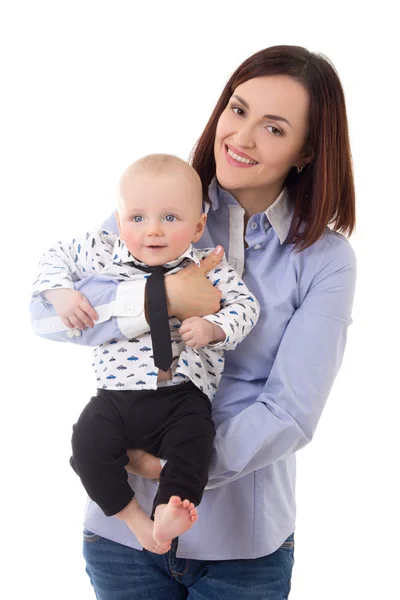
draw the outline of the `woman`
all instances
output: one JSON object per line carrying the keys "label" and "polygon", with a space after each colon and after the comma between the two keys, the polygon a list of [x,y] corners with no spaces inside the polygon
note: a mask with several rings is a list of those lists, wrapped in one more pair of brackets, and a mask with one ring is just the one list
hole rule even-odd
{"label": "woman", "polygon": [[[99,600],[208,598],[217,599],[279,600],[288,598],[293,561],[295,518],[295,452],[311,441],[342,359],[351,312],[355,280],[355,257],[343,234],[351,234],[355,224],[355,202],[345,103],[338,76],[328,60],[299,47],[279,46],[260,51],[245,61],[230,78],[192,155],[192,163],[202,179],[204,195],[211,200],[206,232],[198,244],[199,248],[223,244],[229,261],[261,303],[261,317],[252,334],[233,352],[227,353],[225,371],[212,407],[217,433],[208,486],[199,509],[199,522],[162,557],[143,550],[122,522],[104,516],[92,502],[86,513],[84,552],[89,576]],[[78,295],[72,292],[71,303],[59,312],[68,328],[71,341],[95,345],[113,337],[132,338],[148,329],[145,313],[144,287],[133,282],[111,285],[97,278],[81,282]],[[219,296],[204,275],[219,259],[216,254],[201,268],[189,267],[165,281],[169,314],[182,319],[194,315],[204,315],[219,309]],[[149,511],[156,484],[148,479],[131,475],[139,503]],[[50,332],[43,327],[42,316],[52,311],[37,300],[31,304],[36,332],[58,340],[64,333]],[[154,475],[144,461],[131,467],[146,477]],[[91,329],[96,314],[85,299],[94,307],[102,305],[96,327]],[[116,230],[114,215],[104,225]]]}

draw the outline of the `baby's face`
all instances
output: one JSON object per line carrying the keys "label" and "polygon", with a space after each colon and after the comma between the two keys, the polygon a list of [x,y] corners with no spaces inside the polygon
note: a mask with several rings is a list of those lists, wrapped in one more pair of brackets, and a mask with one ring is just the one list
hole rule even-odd
{"label": "baby's face", "polygon": [[161,265],[177,258],[189,247],[190,243],[198,241],[203,233],[206,217],[202,212],[202,202],[200,186],[190,177],[175,172],[158,174],[143,170],[136,173],[120,187],[120,200],[118,212],[118,221],[120,232],[120,236],[133,256],[139,260],[151,266]]}

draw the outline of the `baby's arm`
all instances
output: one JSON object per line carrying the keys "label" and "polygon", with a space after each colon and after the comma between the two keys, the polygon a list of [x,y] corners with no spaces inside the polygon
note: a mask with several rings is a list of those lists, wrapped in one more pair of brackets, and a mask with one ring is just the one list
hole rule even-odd
{"label": "baby's arm", "polygon": [[[111,278],[98,274],[111,259],[112,251],[117,235],[103,230],[95,230],[67,243],[58,242],[42,256],[39,266],[39,273],[33,287],[33,296],[30,307],[33,328],[38,335],[57,341],[69,341],[85,345],[96,345],[113,338],[122,339],[136,337],[149,329],[144,313],[144,303],[145,281],[142,276],[138,281],[121,282],[115,278]],[[101,327],[81,330],[84,326],[92,327],[94,318]]]}
{"label": "baby's arm", "polygon": [[64,325],[68,328],[72,328],[76,327],[82,329],[94,326],[94,321],[98,319],[98,315],[84,295],[74,289],[61,288],[47,291],[43,292],[44,298],[52,304],[56,312],[60,317]]}
{"label": "baby's arm", "polygon": [[94,230],[76,238],[69,242],[57,242],[47,251],[43,254],[38,266],[38,275],[33,285],[33,296],[39,295],[43,298],[46,291],[61,289],[74,289],[74,282],[81,280],[101,271],[105,264],[111,259],[112,249],[118,235],[99,230]]}
{"label": "baby's arm", "polygon": [[74,283],[98,272],[104,267],[105,262],[109,260],[116,235],[99,230],[94,230],[76,238],[69,242],[57,242],[47,251],[42,255],[38,268],[39,272],[36,280],[33,285],[33,296],[39,296],[44,302],[53,305],[63,324],[68,328],[78,327],[83,329],[87,326],[92,327],[98,316],[84,295],[74,289]]}
{"label": "baby's arm", "polygon": [[[258,302],[238,275],[223,257],[220,264],[208,273],[207,278],[222,292],[221,308],[217,313],[198,318],[186,319],[179,330],[183,340],[189,345],[196,348],[213,343],[213,348],[220,348],[226,350],[233,350],[248,334],[257,322],[259,315],[259,306]],[[209,340],[206,344],[193,345],[194,340],[204,340],[208,334]],[[207,329],[206,325],[201,325],[198,321],[207,322],[215,326],[215,330]],[[219,334],[212,340],[212,331]],[[201,331],[206,332],[203,338]],[[186,342],[189,338],[192,344]],[[195,335],[195,328],[199,333]]]}
{"label": "baby's arm", "polygon": [[130,339],[138,337],[149,330],[145,314],[145,279],[122,282],[115,278],[106,277],[102,275],[94,275],[75,283],[76,290],[80,292],[94,308],[98,316],[94,327],[79,328],[68,328],[57,314],[53,305],[38,295],[31,300],[30,307],[32,326],[36,334],[48,340],[63,342],[71,342],[78,345],[96,346],[112,339]]}
{"label": "baby's arm", "polygon": [[212,343],[222,342],[226,337],[225,331],[218,325],[201,317],[192,317],[184,320],[179,330],[182,339],[187,346],[197,349]]}

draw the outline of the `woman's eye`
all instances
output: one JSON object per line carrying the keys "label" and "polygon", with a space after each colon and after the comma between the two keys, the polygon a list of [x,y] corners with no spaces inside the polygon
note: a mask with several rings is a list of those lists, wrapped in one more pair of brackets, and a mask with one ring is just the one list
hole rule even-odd
{"label": "woman's eye", "polygon": [[142,221],[142,217],[138,215],[134,215],[136,216],[133,216],[132,220],[136,223],[138,223]]}
{"label": "woman's eye", "polygon": [[169,222],[173,222],[175,220],[175,216],[170,214],[169,214],[165,216],[165,220]]}
{"label": "woman's eye", "polygon": [[245,114],[243,109],[239,107],[235,106],[231,107],[231,109],[234,113],[240,116],[243,116]]}
{"label": "woman's eye", "polygon": [[268,131],[269,130],[274,130],[270,132],[275,136],[280,135],[282,135],[282,132],[280,130],[273,126],[267,126]]}

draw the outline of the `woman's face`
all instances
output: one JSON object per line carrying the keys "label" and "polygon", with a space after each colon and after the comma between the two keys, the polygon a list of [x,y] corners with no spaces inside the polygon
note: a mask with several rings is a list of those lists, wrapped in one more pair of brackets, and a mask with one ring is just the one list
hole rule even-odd
{"label": "woman's face", "polygon": [[308,109],[309,101],[308,93],[303,86],[291,77],[282,75],[255,78],[247,81],[236,88],[218,122],[214,147],[216,166],[216,176],[220,185],[234,195],[248,190],[279,193],[287,174],[294,165],[303,164],[302,153],[307,136]]}

